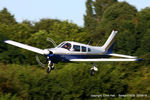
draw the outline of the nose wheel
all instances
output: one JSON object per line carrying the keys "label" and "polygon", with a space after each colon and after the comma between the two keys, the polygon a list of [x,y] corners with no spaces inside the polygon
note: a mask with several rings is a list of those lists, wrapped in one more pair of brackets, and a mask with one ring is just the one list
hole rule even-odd
{"label": "nose wheel", "polygon": [[48,62],[47,74],[48,73],[52,72],[50,71],[54,69],[54,64],[53,61],[52,63],[50,59]]}

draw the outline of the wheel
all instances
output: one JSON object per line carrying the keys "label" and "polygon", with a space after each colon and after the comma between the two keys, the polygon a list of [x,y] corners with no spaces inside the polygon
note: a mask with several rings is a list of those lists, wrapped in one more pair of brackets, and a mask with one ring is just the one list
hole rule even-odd
{"label": "wheel", "polygon": [[54,68],[54,66],[51,66],[52,71]]}
{"label": "wheel", "polygon": [[93,76],[94,76],[95,72],[94,69],[91,69],[90,71],[90,75]]}
{"label": "wheel", "polygon": [[47,73],[50,73],[51,69],[51,68],[50,66],[47,70]]}

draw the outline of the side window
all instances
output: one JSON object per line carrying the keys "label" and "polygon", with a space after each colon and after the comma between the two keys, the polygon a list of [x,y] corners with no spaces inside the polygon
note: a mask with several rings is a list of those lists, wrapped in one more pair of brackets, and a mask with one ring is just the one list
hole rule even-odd
{"label": "side window", "polygon": [[71,44],[69,43],[67,43],[63,45],[62,48],[64,48],[70,50],[71,46]]}
{"label": "side window", "polygon": [[86,47],[82,46],[82,52],[86,52]]}
{"label": "side window", "polygon": [[79,51],[80,53],[80,46],[78,45],[73,45],[74,52],[75,51]]}
{"label": "side window", "polygon": [[92,49],[88,48],[88,52],[91,52],[91,50]]}

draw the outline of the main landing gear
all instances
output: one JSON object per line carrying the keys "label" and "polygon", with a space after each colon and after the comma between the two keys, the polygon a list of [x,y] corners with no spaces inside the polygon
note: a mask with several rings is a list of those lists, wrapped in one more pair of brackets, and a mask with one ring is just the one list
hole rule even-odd
{"label": "main landing gear", "polygon": [[54,64],[53,61],[52,63],[50,59],[48,62],[47,74],[48,73],[52,72],[50,71],[54,69]]}
{"label": "main landing gear", "polygon": [[98,68],[93,64],[92,68],[90,70],[90,75],[93,76],[94,76],[96,70],[97,72],[98,70]]}

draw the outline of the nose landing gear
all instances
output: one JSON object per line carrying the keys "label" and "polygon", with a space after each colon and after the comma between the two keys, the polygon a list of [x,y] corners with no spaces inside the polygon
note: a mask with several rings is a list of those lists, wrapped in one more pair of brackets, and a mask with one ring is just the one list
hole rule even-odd
{"label": "nose landing gear", "polygon": [[52,63],[50,59],[48,62],[47,74],[48,73],[52,72],[50,71],[54,69],[54,64],[53,61]]}

